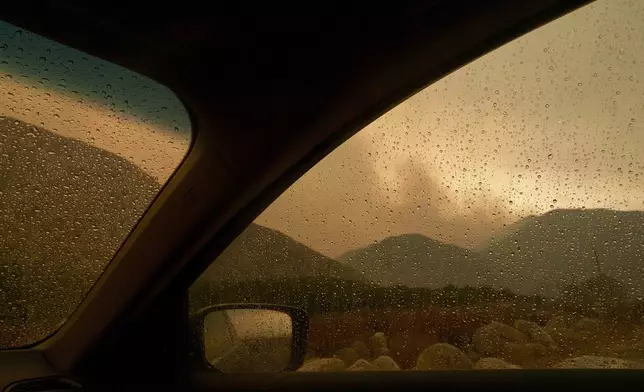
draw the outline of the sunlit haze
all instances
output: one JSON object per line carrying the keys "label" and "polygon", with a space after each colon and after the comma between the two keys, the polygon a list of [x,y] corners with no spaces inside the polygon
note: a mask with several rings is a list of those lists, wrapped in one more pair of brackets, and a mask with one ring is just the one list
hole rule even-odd
{"label": "sunlit haze", "polygon": [[62,45],[51,42],[31,33],[6,23],[0,22],[0,64],[0,82],[3,92],[0,96],[0,116],[6,116],[35,126],[42,127],[59,135],[79,140],[116,154],[137,165],[160,182],[164,182],[176,168],[186,152],[190,139],[190,123],[186,112],[181,103],[171,91],[147,78]]}
{"label": "sunlit haze", "polygon": [[[395,234],[414,233],[472,248],[502,231],[504,226],[525,216],[559,208],[605,208],[636,211],[644,207],[644,180],[641,174],[644,167],[644,68],[640,62],[644,55],[644,3],[637,1],[599,1],[542,27],[461,68],[407,100],[366,127],[308,172],[257,219],[258,223],[281,231],[317,250],[332,257]],[[161,182],[168,177],[185,152],[189,137],[187,116],[182,124],[166,124],[158,114],[137,117],[126,99],[133,90],[109,85],[86,94],[75,91],[64,71],[72,65],[54,59],[61,77],[55,80],[43,79],[32,69],[26,76],[9,69],[0,77],[7,93],[0,96],[0,115],[13,117],[89,143],[115,153],[136,164]],[[180,107],[179,101],[155,105],[170,113]],[[32,87],[37,76],[40,88]]]}
{"label": "sunlit haze", "polygon": [[540,214],[555,208],[603,208],[630,210],[644,207],[644,180],[641,174],[644,167],[644,68],[641,63],[644,56],[644,1],[599,1],[528,34],[458,70],[404,102],[361,131],[313,168],[258,218],[257,223],[277,229],[329,256],[335,256],[392,235],[415,232],[463,246],[473,247],[502,230],[504,225],[530,214]]}

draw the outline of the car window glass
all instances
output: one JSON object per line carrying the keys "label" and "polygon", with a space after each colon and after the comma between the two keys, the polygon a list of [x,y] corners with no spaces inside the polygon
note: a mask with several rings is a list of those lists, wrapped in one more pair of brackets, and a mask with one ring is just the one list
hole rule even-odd
{"label": "car window glass", "polygon": [[78,306],[155,196],[186,154],[190,141],[190,124],[186,111],[175,95],[165,87],[143,76],[0,21],[0,348],[17,347],[38,342],[56,330]]}
{"label": "car window glass", "polygon": [[228,302],[269,302],[305,307],[310,314],[309,353],[301,371],[556,368],[644,368],[644,61],[644,2],[603,0],[580,9],[489,53],[409,98],[352,137],[301,177],[228,247],[190,289],[192,308]]}

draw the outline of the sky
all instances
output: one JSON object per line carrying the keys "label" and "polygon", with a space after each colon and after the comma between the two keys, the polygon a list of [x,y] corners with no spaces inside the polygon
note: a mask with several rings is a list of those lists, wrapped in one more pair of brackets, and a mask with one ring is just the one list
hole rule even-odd
{"label": "sky", "polygon": [[188,149],[190,141],[190,122],[187,112],[179,100],[170,90],[148,78],[118,66],[46,39],[0,20],[0,116],[7,116],[48,130],[61,135],[83,141],[121,156],[135,164],[162,183],[166,181],[181,161]]}
{"label": "sky", "polygon": [[644,210],[644,1],[603,0],[569,14],[502,47],[456,71],[405,101],[362,130],[319,163],[285,193],[257,219],[257,223],[277,229],[329,256],[334,257],[392,235],[415,233],[474,249],[510,224],[530,214],[541,214],[556,208],[608,208],[622,210]]}
{"label": "sky", "polygon": [[[399,233],[416,233],[474,249],[520,218],[558,208],[607,208],[623,210],[644,210],[644,1],[600,0],[521,37],[443,78],[407,100],[366,127],[318,164],[257,218],[256,222],[283,232],[331,258]],[[0,24],[0,116],[9,116],[111,151],[132,162],[163,183],[178,165],[189,147],[190,123],[186,111],[171,91],[147,78],[5,24]]]}

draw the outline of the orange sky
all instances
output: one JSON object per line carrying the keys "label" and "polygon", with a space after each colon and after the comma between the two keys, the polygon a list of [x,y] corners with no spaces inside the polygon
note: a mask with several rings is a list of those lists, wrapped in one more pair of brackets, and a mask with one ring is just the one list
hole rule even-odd
{"label": "orange sky", "polygon": [[330,256],[397,234],[416,232],[471,248],[510,223],[528,214],[540,214],[554,208],[587,208],[640,209],[644,207],[644,40],[644,2],[604,0],[595,3],[510,43],[439,81],[397,107],[361,131],[316,166],[258,218],[257,222],[278,229]]}
{"label": "orange sky", "polygon": [[80,140],[119,155],[137,165],[161,182],[165,181],[175,169],[187,151],[190,139],[190,123],[188,115],[178,98],[167,88],[145,77],[115,65],[64,46],[0,21],[0,116],[6,116],[41,127],[58,134]]}
{"label": "orange sky", "polygon": [[[256,222],[279,230],[331,257],[395,234],[415,232],[472,248],[514,221],[528,214],[539,214],[554,208],[587,208],[642,209],[644,205],[644,11],[644,1],[601,0],[498,49],[418,93],[364,129],[313,168],[259,217]],[[10,74],[0,66],[0,115],[10,116],[109,150],[135,163],[160,181],[164,181],[180,161],[189,144],[189,121],[185,112],[177,117],[181,126],[170,128],[151,117],[144,123],[140,117],[119,111],[89,97],[81,99],[64,88],[44,88],[32,80]],[[181,103],[168,91],[157,85],[148,106],[171,107],[180,115]],[[119,102],[126,102],[133,90],[121,88]],[[40,54],[28,52],[36,63]]]}
{"label": "orange sky", "polygon": [[54,91],[29,88],[33,83],[26,81],[18,81],[3,74],[0,68],[0,85],[5,94],[0,94],[0,115],[15,118],[24,122],[36,125],[58,134],[80,140],[117,154],[137,165],[162,183],[167,179],[182,160],[187,150],[190,141],[189,134],[185,132],[175,132],[153,122],[145,122],[126,114],[118,114],[101,105],[87,100],[81,104],[74,98]]}

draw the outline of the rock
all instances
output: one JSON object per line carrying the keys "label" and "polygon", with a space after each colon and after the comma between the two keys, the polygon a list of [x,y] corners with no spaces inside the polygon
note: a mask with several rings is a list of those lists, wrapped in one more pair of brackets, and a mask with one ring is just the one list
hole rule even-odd
{"label": "rock", "polygon": [[594,301],[591,308],[593,311],[594,315],[604,318],[608,316],[610,308],[610,306],[606,303],[602,301]]}
{"label": "rock", "polygon": [[567,328],[560,328],[556,329],[552,328],[552,329],[549,328],[548,332],[551,337],[552,337],[556,344],[559,344],[567,339],[568,331],[571,331]]}
{"label": "rock", "polygon": [[530,320],[540,325],[546,325],[546,324],[552,317],[552,312],[550,311],[536,311],[529,316]]}
{"label": "rock", "polygon": [[621,346],[616,346],[612,347],[604,353],[614,357],[622,359],[635,361],[644,363],[644,347],[625,345]]}
{"label": "rock", "polygon": [[553,315],[550,320],[546,324],[546,330],[559,330],[566,329],[570,327],[574,324],[574,319],[571,315],[560,313],[556,313],[558,314]]}
{"label": "rock", "polygon": [[548,346],[554,345],[555,343],[553,339],[547,331],[536,323],[531,321],[525,320],[515,320],[515,328],[520,331],[524,333],[528,336],[531,341],[543,344],[543,345]]}
{"label": "rock", "polygon": [[415,333],[399,333],[393,333],[388,339],[388,347],[391,353],[389,356],[396,359],[397,363],[404,368],[409,368],[415,365],[417,359],[423,349],[441,341],[439,336],[435,333],[413,332]]}
{"label": "rock", "polygon": [[493,355],[502,352],[507,342],[526,342],[529,340],[527,335],[520,331],[512,327],[502,323],[497,322],[493,322],[480,328],[475,331],[472,340],[475,349],[480,353],[487,355]]}
{"label": "rock", "polygon": [[382,332],[378,332],[371,336],[370,339],[370,344],[372,349],[375,348],[386,347],[387,345],[387,340],[386,335]]}
{"label": "rock", "polygon": [[471,339],[469,335],[465,333],[461,334],[459,334],[455,336],[451,339],[453,345],[460,348],[464,348],[468,346],[471,342]]}
{"label": "rock", "polygon": [[581,357],[569,358],[555,365],[554,368],[577,369],[644,369],[644,364],[639,362],[633,361],[610,357],[588,356],[579,356]]}
{"label": "rock", "polygon": [[565,356],[572,355],[578,355],[579,352],[587,352],[595,342],[587,337],[585,333],[577,331],[571,328],[562,328],[557,330],[553,330],[551,334],[557,345],[552,347]]}
{"label": "rock", "polygon": [[507,362],[499,358],[487,357],[488,358],[483,358],[476,362],[473,369],[521,369],[521,367]]}
{"label": "rock", "polygon": [[601,335],[604,328],[599,320],[590,318],[583,318],[572,324],[568,328],[560,327],[556,329],[551,329],[550,334],[557,344],[565,346],[574,350],[586,350],[596,344]]}
{"label": "rock", "polygon": [[600,321],[596,319],[588,318],[583,318],[576,323],[575,322],[573,329],[576,331],[585,333],[588,337],[598,335],[602,329],[602,325]]}
{"label": "rock", "polygon": [[634,323],[627,321],[621,321],[614,324],[614,331],[622,335],[625,340],[632,341],[637,341],[641,339],[642,335],[641,336],[642,331],[641,327]]}
{"label": "rock", "polygon": [[473,361],[471,362],[476,362],[481,359],[482,355],[474,350],[473,346],[469,345],[465,348],[465,352],[468,357]]}
{"label": "rock", "polygon": [[363,359],[358,359],[352,366],[347,369],[349,371],[375,371],[379,369],[374,365],[367,361]]}
{"label": "rock", "polygon": [[357,353],[359,357],[359,358],[364,359],[369,358],[371,354],[368,346],[362,341],[357,340],[359,341],[354,341],[350,346],[350,348],[354,349]]}
{"label": "rock", "polygon": [[423,350],[417,360],[416,366],[417,370],[465,370],[472,369],[472,362],[461,350],[456,347],[446,343],[437,343]]}
{"label": "rock", "polygon": [[501,354],[502,358],[514,364],[525,365],[533,365],[548,354],[547,348],[543,345],[539,343],[523,343],[507,342]]}
{"label": "rock", "polygon": [[388,356],[380,356],[373,361],[373,365],[375,365],[379,370],[386,371],[391,371],[400,370],[400,366],[396,363],[394,359]]}
{"label": "rock", "polygon": [[385,347],[385,348],[373,350],[373,356],[377,358],[377,357],[382,356],[390,356],[392,355],[390,350],[389,349]]}
{"label": "rock", "polygon": [[333,356],[336,358],[343,360],[347,367],[351,366],[354,363],[359,359],[360,359],[359,355],[355,349],[351,348],[345,348],[340,350]]}
{"label": "rock", "polygon": [[331,372],[342,371],[346,369],[346,365],[341,359],[335,358],[323,358],[319,359],[315,359],[308,362],[298,369],[298,371],[305,372]]}
{"label": "rock", "polygon": [[390,355],[390,351],[387,345],[387,339],[384,333],[380,332],[376,332],[370,339],[370,346],[373,357],[386,356]]}

